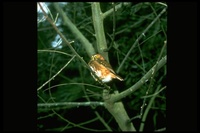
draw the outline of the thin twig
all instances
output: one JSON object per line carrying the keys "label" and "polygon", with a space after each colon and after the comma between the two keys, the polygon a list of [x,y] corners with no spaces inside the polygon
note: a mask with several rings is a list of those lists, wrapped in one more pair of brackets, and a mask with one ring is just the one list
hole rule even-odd
{"label": "thin twig", "polygon": [[59,107],[63,106],[67,107],[71,107],[69,108],[73,107],[88,106],[104,106],[104,102],[62,102],[60,103],[40,103],[36,105],[39,107],[44,107],[42,108],[46,107],[48,108]]}
{"label": "thin twig", "polygon": [[158,91],[151,95],[147,95],[140,98],[150,98],[157,95],[162,91],[167,88],[166,87],[165,85],[163,88],[162,88]]}
{"label": "thin twig", "polygon": [[[150,79],[150,83],[146,92],[146,97],[148,95],[149,91],[153,86],[154,81],[154,77],[156,73],[154,70],[152,73],[152,75]],[[157,67],[157,64],[163,54],[164,50],[166,46],[166,45],[165,41],[164,44],[162,48],[158,58],[156,64],[154,68],[156,71]],[[143,115],[143,111],[144,107],[146,104],[146,98],[144,98],[143,101],[143,105],[141,107],[140,115],[142,116]],[[143,121],[145,121],[144,119]]]}
{"label": "thin twig", "polygon": [[[81,56],[80,58],[80,56],[71,45],[64,36],[59,30],[52,20],[50,19],[40,4],[39,2],[39,5],[47,19],[49,22],[60,36],[63,40],[69,47],[73,53],[77,56],[80,61],[91,71],[98,80],[100,80],[99,77],[96,76],[89,66],[83,59]],[[89,55],[95,52],[94,51],[93,49],[92,48],[94,47],[90,46],[92,47],[88,47],[88,49],[91,49],[93,50],[87,50],[91,53]],[[105,88],[110,89],[110,87],[105,84],[103,84]],[[65,15],[65,19],[69,20],[68,19]],[[63,10],[60,11],[62,11],[61,14],[61,15],[63,14]],[[70,23],[71,25],[72,27],[72,24]],[[82,37],[80,38],[85,38],[83,37]],[[54,4],[56,5],[55,2]],[[70,22],[71,22],[72,21],[68,21]],[[74,24],[73,26],[75,27]],[[75,29],[77,29],[76,27]]]}
{"label": "thin twig", "polygon": [[113,36],[112,34],[113,37],[111,39],[112,41],[110,46],[106,49],[103,51],[107,52],[113,47],[115,38],[115,32],[116,24],[115,20],[116,22],[115,13],[115,4],[116,3],[112,2],[113,6],[113,11],[114,9],[113,14]]}
{"label": "thin twig", "polygon": [[[139,131],[143,131],[145,123],[144,123],[146,120],[149,110],[150,112],[150,108],[151,108],[154,101],[157,95],[155,95],[152,97],[151,98],[147,107],[144,112],[143,117],[142,115],[142,120],[140,121],[142,121],[140,125]],[[155,93],[159,92],[160,87],[159,85],[155,91]]]}
{"label": "thin twig", "polygon": [[[113,8],[109,10],[102,14],[102,18],[104,19],[111,14],[114,10]],[[132,4],[129,2],[123,2],[125,3],[121,3],[115,6],[116,11],[120,9],[122,6],[123,5],[127,5],[125,6]]]}
{"label": "thin twig", "polygon": [[60,119],[68,123],[74,127],[78,127],[89,131],[106,131],[104,130],[100,130],[89,128],[85,128],[87,127],[81,126],[84,125],[86,123],[87,125],[87,122],[80,123],[78,124],[74,124],[74,123],[69,121],[69,120],[66,119],[55,111],[53,110],[52,110]]}
{"label": "thin twig", "polygon": [[[97,111],[96,109],[95,111],[96,106],[91,104],[90,106],[91,108],[94,112],[97,117],[96,118],[105,126],[108,131],[112,131],[112,130],[108,124],[101,116]],[[89,98],[87,91],[86,93],[86,89],[84,85],[83,87],[84,97],[85,95],[85,97],[88,102],[91,102],[90,97]],[[84,77],[82,70],[79,69],[80,73],[82,78],[81,77],[83,83],[84,79],[83,81]],[[101,94],[96,94],[99,95]],[[98,97],[97,95],[96,97]]]}
{"label": "thin twig", "polygon": [[41,88],[42,90],[42,86],[43,87],[57,76],[65,67],[69,65],[69,63],[75,58],[75,54],[61,69],[53,76],[41,86],[37,89],[38,92]]}
{"label": "thin twig", "polygon": [[53,27],[55,30],[60,36],[63,40],[69,47],[73,53],[77,56],[82,63],[90,69],[88,65],[83,59],[81,56],[80,58],[80,56],[71,45],[59,30],[52,20],[50,19],[40,4],[39,2],[39,5],[43,12],[44,16],[46,16],[48,21],[49,21],[49,22]]}
{"label": "thin twig", "polygon": [[50,52],[63,54],[69,56],[73,57],[73,55],[69,54],[66,53],[61,51],[55,50],[36,50],[39,52]]}
{"label": "thin twig", "polygon": [[[167,56],[164,56],[161,60],[152,67],[140,80],[132,86],[124,91],[120,93],[114,97],[113,96],[112,102],[116,102],[127,96],[131,94],[141,87],[145,82],[146,84],[146,81],[148,81],[154,73],[158,71],[161,67],[165,65],[167,61]],[[155,66],[157,65],[157,67],[155,70]]]}
{"label": "thin twig", "polygon": [[50,89],[61,86],[74,85],[88,86],[95,88],[104,89],[101,87],[90,84],[82,83],[62,83],[64,84],[60,84],[49,87],[42,92],[44,92]]}
{"label": "thin twig", "polygon": [[137,39],[128,52],[124,58],[122,62],[118,68],[116,72],[119,73],[119,72],[123,66],[128,57],[132,51],[134,47],[138,44],[139,41],[143,36],[153,25],[159,18],[166,10],[166,8],[164,8],[160,13],[149,25],[142,33]]}
{"label": "thin twig", "polygon": [[73,34],[81,43],[84,47],[86,51],[86,52],[89,56],[90,57],[96,53],[94,49],[92,44],[89,41],[78,29],[76,25],[71,22],[73,21],[71,21],[63,10],[62,7],[61,9],[56,1],[55,3],[53,3],[54,8],[58,11],[60,15],[63,19],[63,25],[67,26]]}

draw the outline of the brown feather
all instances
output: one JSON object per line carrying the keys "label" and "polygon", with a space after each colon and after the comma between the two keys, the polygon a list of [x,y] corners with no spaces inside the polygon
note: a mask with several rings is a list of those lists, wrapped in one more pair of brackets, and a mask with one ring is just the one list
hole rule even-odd
{"label": "brown feather", "polygon": [[[117,80],[123,81],[123,79],[115,73],[111,66],[100,54],[96,54],[95,56],[94,54],[88,64],[95,73],[100,79],[105,81],[106,82],[110,82],[108,81],[112,80],[112,78],[119,79]],[[111,78],[111,79],[109,78],[110,76]]]}

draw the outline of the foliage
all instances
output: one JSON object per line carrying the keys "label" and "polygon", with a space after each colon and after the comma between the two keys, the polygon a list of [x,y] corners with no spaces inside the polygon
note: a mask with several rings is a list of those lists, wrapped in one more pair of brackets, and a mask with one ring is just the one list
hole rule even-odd
{"label": "foliage", "polygon": [[[117,90],[121,92],[132,86],[137,82],[155,65],[159,58],[162,49],[166,40],[167,22],[167,12],[163,13],[155,23],[148,29],[146,33],[142,35],[143,32],[166,6],[164,3],[155,2],[151,3],[147,2],[141,3],[123,3],[116,2],[115,5],[122,4],[122,7],[114,11],[115,19],[113,19],[113,13],[109,14],[104,20],[104,28],[107,45],[111,47],[108,52],[109,61],[113,68],[120,76],[124,78],[123,82],[115,80],[109,84],[113,90]],[[38,14],[38,38],[38,88],[40,87],[58,72],[59,74],[38,90],[38,103],[86,102],[88,101],[87,96],[92,101],[102,102],[102,91],[103,86],[94,80],[86,66],[76,57],[70,62],[68,60],[72,59],[73,53],[65,43],[59,36],[51,25],[44,17],[41,11]],[[97,117],[94,113],[96,110],[113,131],[121,131],[112,116],[103,106],[83,107],[62,107],[49,108],[38,107],[38,131],[67,131],[80,130],[103,131],[108,131],[104,123],[99,120],[90,121]],[[126,110],[137,130],[141,129],[141,119],[152,97],[143,98],[146,96],[155,94],[157,90],[161,90],[156,96],[153,101],[147,116],[143,130],[150,130],[154,131],[166,127],[166,100],[165,96],[166,76],[166,64],[154,76],[152,80],[147,81],[142,87],[122,100]],[[58,4],[70,19],[93,46],[97,52],[95,33],[92,17],[91,3],[77,2],[63,2]],[[69,42],[74,41],[71,45],[80,56],[87,62],[91,59],[86,52],[85,48],[73,33],[63,24],[63,20],[59,13],[56,20],[57,12],[52,3],[45,3],[49,10],[48,14],[56,23],[56,25]],[[127,54],[141,34],[142,37],[133,49],[118,73],[117,70]],[[112,3],[100,3],[102,12],[104,13],[114,8]],[[164,57],[167,53],[165,47],[161,57]],[[60,72],[59,71],[68,61],[69,64]],[[115,33],[113,36],[113,22],[115,22]],[[62,53],[54,51],[61,51]]]}

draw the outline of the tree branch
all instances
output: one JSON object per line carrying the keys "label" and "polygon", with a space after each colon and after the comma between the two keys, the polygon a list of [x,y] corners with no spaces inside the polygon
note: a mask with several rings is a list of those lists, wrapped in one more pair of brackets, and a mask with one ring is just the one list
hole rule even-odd
{"label": "tree branch", "polygon": [[51,108],[55,107],[59,107],[64,106],[70,108],[74,107],[87,106],[104,106],[104,103],[102,102],[62,102],[60,103],[40,103],[36,106],[40,107],[44,107],[42,108],[46,107]]}
{"label": "tree branch", "polygon": [[141,121],[139,131],[143,131],[145,123],[144,123],[146,120],[148,113],[151,108],[154,101],[157,96],[158,92],[159,94],[159,90],[161,86],[162,85],[158,86],[156,90],[155,91],[155,92],[152,96],[148,104],[148,106],[147,106],[142,118],[142,123]]}
{"label": "tree branch", "polygon": [[[92,73],[94,73],[89,66],[83,59],[83,58],[79,56],[79,55],[74,49],[64,36],[59,30],[53,21],[49,18],[47,14],[44,10],[40,3],[38,3],[44,15],[49,22],[60,36],[63,40],[68,46],[71,50],[79,59]],[[85,46],[88,52],[88,54],[90,57],[95,53],[93,48],[92,45],[91,46],[88,42],[87,44],[87,40],[85,40],[81,36],[82,34],[80,33],[79,35],[79,39],[80,39],[84,42],[86,42],[84,46]],[[74,34],[79,32],[80,31],[76,31],[79,30],[71,23],[70,24],[69,26],[72,26],[75,31],[74,30]],[[61,9],[57,7],[59,11],[63,12],[61,13],[64,14],[63,11],[64,10],[61,10]],[[70,21],[69,22],[72,22],[66,17],[65,16],[65,21],[66,19]],[[38,90],[42,88],[44,84],[39,88],[38,89]],[[105,87],[108,88],[109,88],[108,86],[104,84]],[[88,45],[88,50],[87,48]]]}
{"label": "tree branch", "polygon": [[[104,19],[111,14],[112,14],[112,13],[114,10],[114,8],[111,9],[102,14],[102,18]],[[127,5],[125,6],[132,4],[129,2],[123,2],[125,3],[121,3],[115,6],[115,10],[117,11],[118,10],[122,7],[122,4]]]}
{"label": "tree branch", "polygon": [[153,76],[151,75],[155,75],[153,74],[158,71],[161,67],[165,65],[167,61],[167,56],[164,57],[149,70],[139,81],[128,89],[122,92],[117,95],[116,94],[113,98],[112,96],[112,101],[113,103],[118,101],[127,96],[131,94],[141,87],[141,86]]}
{"label": "tree branch", "polygon": [[106,50],[107,49],[107,45],[105,35],[103,21],[102,13],[101,11],[99,2],[93,2],[91,6],[92,6],[92,13],[93,23],[95,31],[95,35],[97,42],[97,47],[98,53],[99,53],[108,61],[109,61],[108,57],[108,53],[103,50]]}
{"label": "tree branch", "polygon": [[137,39],[128,52],[124,58],[122,62],[118,68],[116,72],[119,73],[120,70],[125,62],[132,51],[134,47],[138,44],[139,41],[143,36],[153,25],[159,18],[166,10],[166,8],[164,8],[160,13],[149,25],[142,33]]}
{"label": "tree branch", "polygon": [[69,63],[75,58],[75,54],[61,69],[53,76],[47,81],[37,89],[38,92],[41,88],[42,90],[42,86],[43,87],[57,76],[65,67],[69,65]]}
{"label": "tree branch", "polygon": [[105,98],[104,96],[105,104],[104,104],[105,106],[115,119],[119,126],[122,131],[136,131],[135,127],[133,125],[130,121],[130,119],[126,111],[122,102],[121,101],[119,102],[114,102],[113,103],[112,98],[116,96],[114,95],[118,95],[118,93],[116,90],[115,94],[110,94],[112,95],[108,98]]}
{"label": "tree branch", "polygon": [[83,45],[86,50],[86,51],[89,56],[90,57],[96,53],[92,45],[83,35],[71,21],[67,16],[62,9],[62,8],[59,7],[58,3],[53,3],[53,4],[55,8],[59,13],[62,17],[63,19],[63,24],[67,26],[71,31]]}
{"label": "tree branch", "polygon": [[[105,102],[105,106],[111,114],[112,114],[119,126],[122,131],[136,131],[132,123],[128,122],[130,119],[124,107],[122,102],[112,103],[111,104],[109,98],[108,98],[110,94],[109,94],[107,90],[104,90],[105,93],[103,93],[103,98]],[[104,30],[103,22],[103,18],[102,13],[100,8],[100,4],[98,2],[94,2],[93,4],[92,2],[92,10],[93,24],[94,26],[97,43],[97,48],[99,53],[108,61],[108,53],[104,51],[108,48],[107,47]],[[112,97],[114,94],[111,94],[111,98]]]}

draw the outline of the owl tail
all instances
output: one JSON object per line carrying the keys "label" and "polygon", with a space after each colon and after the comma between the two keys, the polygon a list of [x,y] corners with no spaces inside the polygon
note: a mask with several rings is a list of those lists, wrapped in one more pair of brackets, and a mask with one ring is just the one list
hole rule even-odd
{"label": "owl tail", "polygon": [[120,77],[120,76],[116,75],[116,78],[121,81],[125,80]]}

